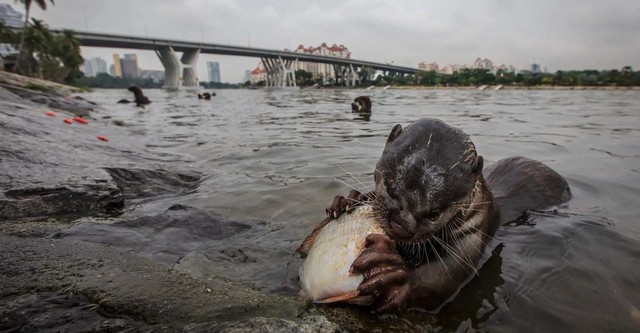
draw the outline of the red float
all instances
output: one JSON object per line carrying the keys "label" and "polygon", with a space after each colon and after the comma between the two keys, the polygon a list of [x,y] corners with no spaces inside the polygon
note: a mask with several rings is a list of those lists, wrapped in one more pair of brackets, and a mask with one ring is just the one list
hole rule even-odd
{"label": "red float", "polygon": [[72,124],[73,122],[73,120],[69,118],[65,118],[64,121],[64,122],[68,124]]}
{"label": "red float", "polygon": [[47,116],[54,116],[58,115],[56,113],[52,111],[49,111],[45,113]]}
{"label": "red float", "polygon": [[77,116],[72,119],[75,121],[83,124],[87,124],[89,123],[88,120],[85,119],[81,117]]}
{"label": "red float", "polygon": [[105,136],[99,135],[96,137],[100,140],[107,142],[109,141]]}

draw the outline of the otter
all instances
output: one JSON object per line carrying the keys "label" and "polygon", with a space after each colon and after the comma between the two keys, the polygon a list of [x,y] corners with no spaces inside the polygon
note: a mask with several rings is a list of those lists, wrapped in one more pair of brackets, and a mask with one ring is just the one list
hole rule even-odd
{"label": "otter", "polygon": [[360,295],[371,295],[375,297],[374,312],[387,313],[411,307],[436,310],[455,294],[472,275],[477,273],[477,266],[498,227],[523,215],[527,210],[542,209],[568,201],[571,196],[568,184],[564,178],[543,163],[519,156],[504,159],[483,170],[483,157],[477,154],[475,146],[467,134],[436,119],[424,118],[412,123],[404,129],[398,124],[392,130],[374,172],[375,188],[373,192],[362,194],[354,190],[347,197],[337,196],[326,212],[332,219],[349,212],[356,202],[370,202],[386,234],[374,234],[367,237],[364,249],[351,266],[352,272],[364,274],[364,279],[358,288]]}
{"label": "otter", "polygon": [[207,92],[206,92],[202,94],[197,94],[198,98],[199,99],[210,100],[212,95],[213,94],[211,94]]}
{"label": "otter", "polygon": [[371,107],[372,105],[371,100],[369,96],[360,96],[354,99],[354,103],[351,104],[352,109],[352,113],[371,113]]}
{"label": "otter", "polygon": [[136,86],[130,86],[127,91],[133,92],[134,96],[134,101],[130,101],[126,99],[122,99],[117,102],[118,103],[130,103],[135,102],[137,106],[141,106],[146,105],[151,103],[151,101],[145,96],[140,88]]}

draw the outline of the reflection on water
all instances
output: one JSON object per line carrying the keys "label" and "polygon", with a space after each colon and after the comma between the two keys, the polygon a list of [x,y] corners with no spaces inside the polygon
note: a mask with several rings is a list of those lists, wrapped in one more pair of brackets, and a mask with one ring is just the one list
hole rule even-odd
{"label": "reflection on water", "polygon": [[[573,199],[554,214],[535,213],[527,223],[502,227],[494,239],[494,250],[476,276],[435,316],[444,330],[518,331],[554,332],[613,331],[639,331],[640,243],[640,130],[640,95],[635,91],[576,91],[336,90],[266,91],[254,90],[222,90],[210,101],[197,100],[195,93],[150,90],[144,92],[154,102],[143,110],[114,102],[129,95],[124,91],[97,91],[84,97],[102,104],[106,109],[97,121],[123,120],[132,139],[143,136],[152,141],[147,148],[159,155],[180,155],[183,167],[205,175],[197,189],[184,196],[165,200],[244,219],[265,221],[252,232],[228,241],[225,252],[220,251],[220,244],[213,244],[189,255],[178,266],[189,267],[193,274],[224,275],[252,283],[266,292],[295,294],[296,257],[292,253],[312,228],[324,218],[324,209],[336,194],[347,194],[349,186],[365,192],[373,188],[373,169],[391,129],[397,123],[405,125],[421,117],[438,117],[470,134],[478,150],[488,163],[512,155],[523,155],[544,162],[566,177],[572,187]],[[354,97],[368,93],[373,101],[371,117],[352,114],[349,106]],[[210,264],[222,256],[239,256],[245,261],[222,267]]]}

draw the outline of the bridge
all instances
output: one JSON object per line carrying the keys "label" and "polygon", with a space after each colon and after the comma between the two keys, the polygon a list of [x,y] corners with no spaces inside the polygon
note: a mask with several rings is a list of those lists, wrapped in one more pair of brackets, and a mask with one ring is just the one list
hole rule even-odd
{"label": "bridge", "polygon": [[[165,39],[74,31],[74,35],[80,40],[82,46],[136,49],[155,51],[165,69],[165,88],[192,87],[198,85],[195,68],[199,54],[213,54],[252,57],[260,57],[267,71],[267,86],[279,87],[296,86],[293,65],[298,62],[308,62],[329,64],[333,66],[336,76],[342,78],[347,85],[355,85],[358,78],[358,73],[364,66],[381,71],[399,74],[414,74],[420,71],[416,68],[406,67],[360,60],[276,50],[199,42],[194,42]],[[176,52],[181,52],[182,56],[178,58]]]}

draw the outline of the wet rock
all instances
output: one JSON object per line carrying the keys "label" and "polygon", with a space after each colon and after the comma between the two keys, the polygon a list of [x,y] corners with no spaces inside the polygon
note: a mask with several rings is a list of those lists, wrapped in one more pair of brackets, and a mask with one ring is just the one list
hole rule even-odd
{"label": "wet rock", "polygon": [[89,215],[110,214],[117,213],[124,205],[124,198],[119,188],[113,184],[97,184],[78,184],[74,186],[40,187],[35,187],[9,190],[0,195],[0,221],[5,220],[29,217],[76,217]]}
{"label": "wet rock", "polygon": [[182,172],[174,172],[162,170],[152,170],[142,169],[109,167],[105,169],[111,176],[122,190],[126,199],[132,199],[152,197],[167,194],[178,194],[190,191],[196,189],[199,184],[200,179],[200,175],[196,173]]}
{"label": "wet rock", "polygon": [[170,269],[166,266],[114,247],[66,239],[30,239],[0,236],[0,275],[2,279],[0,286],[0,327],[9,331],[31,331],[41,328],[53,331],[85,332],[89,328],[98,332],[100,327],[117,331],[121,330],[175,332],[195,324],[210,324],[224,322],[244,321],[255,317],[296,319],[305,306],[299,298],[275,296],[265,296],[248,287],[227,282],[217,278],[197,279]]}
{"label": "wet rock", "polygon": [[11,85],[1,85],[6,89],[25,100],[41,105],[45,105],[48,107],[57,111],[65,111],[76,116],[89,117],[93,111],[97,110],[97,105],[94,103],[83,99],[67,98],[57,95],[28,89]]}
{"label": "wet rock", "polygon": [[145,216],[132,220],[116,222],[112,224],[96,223],[88,223],[75,226],[63,232],[61,236],[65,238],[112,245],[123,249],[127,249],[162,263],[174,264],[186,254],[208,244],[240,234],[252,227],[248,223],[228,219],[220,215],[201,211],[195,208],[181,205],[174,205],[161,214],[150,216]]}

